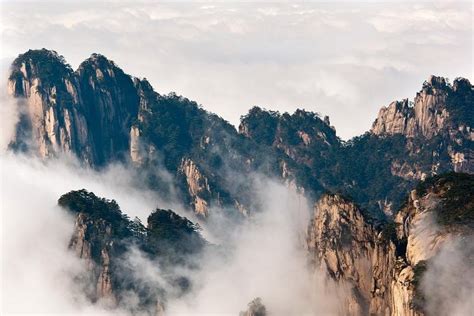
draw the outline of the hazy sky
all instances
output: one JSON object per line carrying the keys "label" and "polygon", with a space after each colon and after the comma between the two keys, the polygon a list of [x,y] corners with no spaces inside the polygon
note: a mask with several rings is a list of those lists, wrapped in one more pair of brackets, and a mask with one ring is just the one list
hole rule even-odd
{"label": "hazy sky", "polygon": [[174,91],[198,102],[206,109],[221,115],[236,126],[240,116],[256,105],[275,110],[292,112],[298,107],[328,115],[340,136],[345,139],[360,134],[369,129],[380,107],[396,99],[412,98],[430,74],[443,75],[452,80],[459,75],[473,80],[473,8],[471,2],[370,3],[348,2],[288,4],[231,2],[198,3],[116,2],[49,2],[1,1],[1,19],[2,67],[19,54],[30,48],[43,48],[53,49],[64,55],[74,69],[93,52],[101,53],[113,60],[130,75],[148,78],[159,93]]}

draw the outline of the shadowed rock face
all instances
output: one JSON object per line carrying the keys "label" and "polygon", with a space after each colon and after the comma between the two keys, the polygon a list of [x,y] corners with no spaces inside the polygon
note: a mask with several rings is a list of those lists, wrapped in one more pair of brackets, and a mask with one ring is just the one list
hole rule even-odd
{"label": "shadowed rock face", "polygon": [[69,66],[65,64],[64,59],[52,51],[43,50],[39,51],[30,51],[18,57],[13,64],[8,83],[9,94],[19,98],[20,116],[16,136],[11,142],[11,147],[15,149],[35,151],[41,157],[53,156],[57,153],[64,152],[76,155],[83,160],[89,163],[93,163],[95,153],[95,149],[92,145],[92,136],[88,127],[85,113],[86,109],[81,97],[78,78]]}
{"label": "shadowed rock face", "polygon": [[44,50],[30,51],[18,57],[13,64],[9,82],[9,92],[24,103],[20,120],[22,125],[11,145],[14,148],[24,148],[29,147],[43,157],[55,156],[63,152],[74,154],[86,163],[96,166],[101,166],[110,161],[127,158],[129,148],[129,134],[132,121],[136,119],[139,106],[139,98],[132,79],[113,63],[103,56],[95,54],[81,64],[75,73],[56,52]]}
{"label": "shadowed rock face", "polygon": [[428,179],[409,195],[406,205],[398,212],[393,223],[388,223],[380,229],[369,223],[354,203],[338,195],[325,195],[315,205],[314,216],[309,226],[307,244],[315,268],[324,271],[344,288],[349,288],[349,294],[345,298],[345,309],[343,314],[358,315],[424,315],[423,293],[419,286],[423,271],[430,267],[430,262],[436,258],[443,246],[457,239],[462,239],[471,235],[474,221],[474,201],[473,186],[474,176],[465,174],[451,174]]}
{"label": "shadowed rock face", "polygon": [[112,160],[123,159],[127,157],[129,153],[129,146],[130,140],[129,136],[132,122],[136,120],[139,109],[140,101],[137,90],[131,77],[126,74],[111,61],[101,55],[93,54],[91,57],[82,63],[76,73],[80,84],[80,90],[85,107],[87,111],[86,115],[89,129],[93,137],[92,137],[96,151],[95,164],[102,165]]}

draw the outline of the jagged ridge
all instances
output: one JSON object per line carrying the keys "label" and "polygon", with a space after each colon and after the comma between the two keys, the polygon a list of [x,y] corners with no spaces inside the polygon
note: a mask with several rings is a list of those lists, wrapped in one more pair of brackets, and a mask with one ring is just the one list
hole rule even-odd
{"label": "jagged ridge", "polygon": [[256,171],[271,176],[276,176],[303,189],[308,197],[315,200],[325,191],[340,192],[350,196],[374,217],[382,218],[398,208],[406,191],[412,189],[417,181],[430,175],[451,170],[474,173],[474,133],[472,129],[472,85],[465,79],[457,79],[451,87],[442,77],[431,77],[416,96],[414,107],[407,101],[397,102],[382,110],[370,132],[344,143],[338,138],[327,117],[322,119],[314,113],[298,110],[294,114],[271,112],[256,107],[243,117],[238,133],[229,123],[215,115],[204,111],[198,104],[183,97],[172,94],[165,96],[156,93],[146,79],[132,78],[104,56],[94,54],[74,72],[57,53],[43,49],[30,51],[19,56],[13,64],[9,84],[10,93],[17,98],[22,109],[16,135],[11,144],[12,149],[33,151],[44,157],[70,153],[91,166],[101,167],[113,161],[129,162],[143,171],[145,180],[152,189],[169,194],[168,185],[152,171],[161,166],[174,175],[179,199],[185,201],[199,214],[207,217],[212,207],[237,209],[229,214],[247,214],[258,206],[253,205],[250,173]]}

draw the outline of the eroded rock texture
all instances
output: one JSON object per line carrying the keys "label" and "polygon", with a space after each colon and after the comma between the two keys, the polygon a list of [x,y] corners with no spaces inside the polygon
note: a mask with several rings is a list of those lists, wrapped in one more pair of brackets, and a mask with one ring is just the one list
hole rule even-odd
{"label": "eroded rock texture", "polygon": [[422,290],[419,285],[422,273],[438,255],[443,246],[456,239],[462,239],[472,234],[473,177],[468,175],[449,174],[449,175],[431,178],[417,189],[412,191],[405,206],[397,213],[394,223],[387,223],[384,228],[375,227],[354,203],[338,195],[325,195],[315,204],[314,217],[308,229],[308,248],[316,269],[324,271],[343,288],[349,288],[349,294],[345,298],[345,308],[342,314],[359,315],[424,315],[425,309]]}
{"label": "eroded rock texture", "polygon": [[[77,276],[77,283],[82,286],[85,293],[92,302],[99,302],[111,309],[118,308],[131,314],[164,315],[166,300],[171,296],[175,298],[186,293],[190,285],[188,279],[172,269],[193,269],[197,267],[188,265],[188,256],[197,255],[205,248],[206,243],[199,233],[199,227],[188,220],[169,210],[158,209],[150,214],[146,228],[138,219],[131,221],[122,213],[115,201],[100,198],[85,190],[70,192],[62,196],[58,202],[75,220],[69,247],[79,258],[83,259],[86,267],[86,274]],[[147,269],[148,273],[162,273],[149,279],[143,277],[143,269]]]}

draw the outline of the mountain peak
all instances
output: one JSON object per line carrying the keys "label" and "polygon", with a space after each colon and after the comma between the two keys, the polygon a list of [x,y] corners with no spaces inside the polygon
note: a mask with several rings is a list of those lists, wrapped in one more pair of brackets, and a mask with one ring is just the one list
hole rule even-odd
{"label": "mountain peak", "polygon": [[90,65],[95,68],[113,68],[118,67],[115,63],[115,62],[109,59],[104,55],[97,53],[92,53],[91,56],[82,63],[81,62],[81,66]]}
{"label": "mountain peak", "polygon": [[43,48],[41,49],[31,49],[20,55],[13,61],[13,66],[20,66],[23,62],[30,61],[35,62],[46,61],[53,62],[57,63],[58,62],[62,64],[67,65],[67,64],[63,56],[58,54],[56,51]]}
{"label": "mountain peak", "polygon": [[443,89],[448,87],[448,81],[446,78],[439,76],[431,75],[423,84],[423,88],[427,88],[429,87],[439,89]]}
{"label": "mountain peak", "polygon": [[77,72],[81,75],[92,76],[99,80],[110,77],[111,78],[124,74],[123,70],[115,64],[115,62],[109,59],[105,56],[97,53],[93,53],[90,57],[81,63],[79,67]]}
{"label": "mountain peak", "polygon": [[[371,132],[376,135],[387,135],[402,134],[411,138],[421,136],[428,138],[432,138],[440,132],[447,132],[452,131],[451,135],[462,125],[471,126],[472,119],[469,115],[469,108],[472,103],[472,93],[473,87],[467,79],[461,78],[457,78],[452,86],[451,86],[446,78],[432,75],[423,84],[421,91],[417,93],[412,106],[407,100],[400,102],[396,101],[391,103],[388,107],[383,107],[379,112],[379,114],[372,127]],[[469,139],[471,136],[469,134],[461,135],[461,138]]]}
{"label": "mountain peak", "polygon": [[453,89],[454,91],[465,90],[471,90],[471,92],[474,88],[471,84],[469,80],[465,78],[459,77],[460,78],[456,78],[453,83]]}
{"label": "mountain peak", "polygon": [[28,80],[39,79],[43,85],[47,85],[59,78],[69,77],[73,72],[72,68],[66,61],[64,57],[53,50],[48,50],[44,48],[42,49],[30,50],[18,56],[12,63],[9,79],[13,81],[18,81],[24,79]]}

